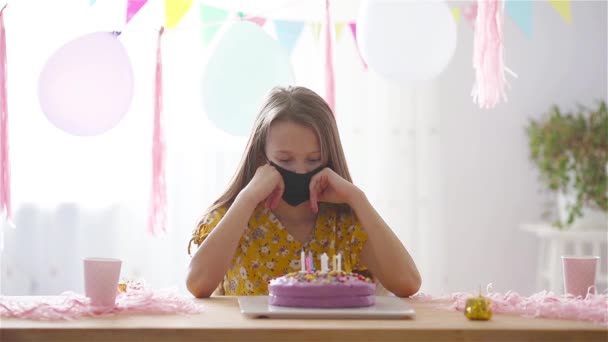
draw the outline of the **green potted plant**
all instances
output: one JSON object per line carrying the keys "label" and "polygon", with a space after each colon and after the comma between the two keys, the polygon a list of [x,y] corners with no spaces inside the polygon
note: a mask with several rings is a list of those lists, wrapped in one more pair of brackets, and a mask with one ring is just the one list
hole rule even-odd
{"label": "green potted plant", "polygon": [[553,224],[559,228],[576,227],[587,228],[591,226],[602,228],[607,227],[608,199],[607,179],[608,157],[608,116],[606,102],[602,100],[597,102],[596,106],[590,108],[579,105],[575,112],[564,112],[557,106],[552,106],[542,119],[538,120],[531,119],[526,128],[532,161],[539,171],[541,182],[551,190],[557,192],[560,218]]}

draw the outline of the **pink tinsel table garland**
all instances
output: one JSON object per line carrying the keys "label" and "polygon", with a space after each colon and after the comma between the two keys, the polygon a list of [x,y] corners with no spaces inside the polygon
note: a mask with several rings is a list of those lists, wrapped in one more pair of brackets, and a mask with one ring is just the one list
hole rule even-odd
{"label": "pink tinsel table garland", "polygon": [[[0,317],[37,320],[72,320],[81,318],[120,314],[194,314],[202,312],[203,308],[188,298],[179,297],[174,291],[155,291],[143,288],[136,290],[131,289],[117,296],[116,305],[112,308],[101,310],[89,305],[89,299],[80,294],[67,292],[57,297],[31,297],[28,301],[14,297],[0,296]],[[539,292],[528,297],[522,296],[515,292],[509,291],[504,294],[490,291],[490,284],[486,296],[492,301],[492,309],[495,314],[514,314],[532,318],[566,319],[570,320],[589,321],[608,326],[608,296],[604,294],[597,294],[589,293],[585,298],[568,295],[559,295],[546,291]],[[445,301],[437,306],[442,309],[464,311],[466,299],[479,295],[465,292],[456,292],[450,295],[436,296],[420,293],[412,297],[413,300],[422,302]]]}
{"label": "pink tinsel table garland", "polygon": [[122,314],[195,314],[203,311],[202,305],[194,303],[191,299],[180,297],[172,290],[156,291],[148,289],[134,290],[118,294],[114,308],[100,309],[89,305],[90,299],[81,294],[70,292],[66,292],[57,297],[30,297],[26,300],[5,296],[0,296],[0,317],[36,320],[71,320],[89,317]]}
{"label": "pink tinsel table garland", "polygon": [[[585,298],[568,295],[558,295],[549,291],[542,291],[527,297],[521,295],[516,292],[509,291],[504,294],[491,292],[491,283],[485,296],[492,301],[492,310],[494,314],[513,314],[531,318],[563,319],[583,321],[589,321],[608,326],[608,295],[588,293]],[[436,297],[422,293],[420,293],[411,298],[418,301],[427,301],[446,300],[452,304],[440,305],[441,308],[454,310],[464,311],[467,299],[479,295],[465,292],[456,292],[450,295]]]}

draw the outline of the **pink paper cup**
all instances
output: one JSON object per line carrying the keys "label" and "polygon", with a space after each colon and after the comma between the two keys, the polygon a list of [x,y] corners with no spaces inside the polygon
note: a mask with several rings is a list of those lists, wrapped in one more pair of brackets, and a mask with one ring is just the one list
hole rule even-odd
{"label": "pink paper cup", "polygon": [[595,293],[596,272],[599,258],[598,256],[562,256],[564,287],[565,293],[573,295],[577,297],[580,296],[584,298],[587,296],[588,292]]}
{"label": "pink paper cup", "polygon": [[121,260],[108,258],[86,258],[83,260],[84,270],[85,296],[89,298],[91,306],[102,308],[111,308],[115,306],[115,302],[119,277],[121,268]]}

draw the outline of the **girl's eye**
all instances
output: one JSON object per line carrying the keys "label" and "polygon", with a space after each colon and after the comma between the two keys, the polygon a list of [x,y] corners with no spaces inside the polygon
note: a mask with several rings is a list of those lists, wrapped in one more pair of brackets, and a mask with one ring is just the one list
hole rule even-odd
{"label": "girl's eye", "polygon": [[279,162],[283,163],[287,163],[291,161],[292,160],[286,159],[285,160],[279,159]]}
{"label": "girl's eye", "polygon": [[311,163],[315,163],[320,161],[320,159],[315,159],[313,160],[309,159],[308,161]]}

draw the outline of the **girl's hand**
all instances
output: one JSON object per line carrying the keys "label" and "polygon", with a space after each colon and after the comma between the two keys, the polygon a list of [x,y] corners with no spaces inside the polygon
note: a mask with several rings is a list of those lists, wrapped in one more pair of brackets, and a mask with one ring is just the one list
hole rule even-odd
{"label": "girl's hand", "polygon": [[324,169],[312,177],[309,187],[310,193],[310,206],[314,213],[318,213],[318,202],[339,203],[349,203],[358,189],[356,186],[341,177],[330,168],[324,168]]}
{"label": "girl's hand", "polygon": [[255,201],[256,205],[263,202],[266,207],[271,208],[276,208],[281,198],[282,198],[285,186],[281,175],[275,167],[269,164],[266,164],[258,167],[254,176],[246,187],[241,191],[244,193]]}

